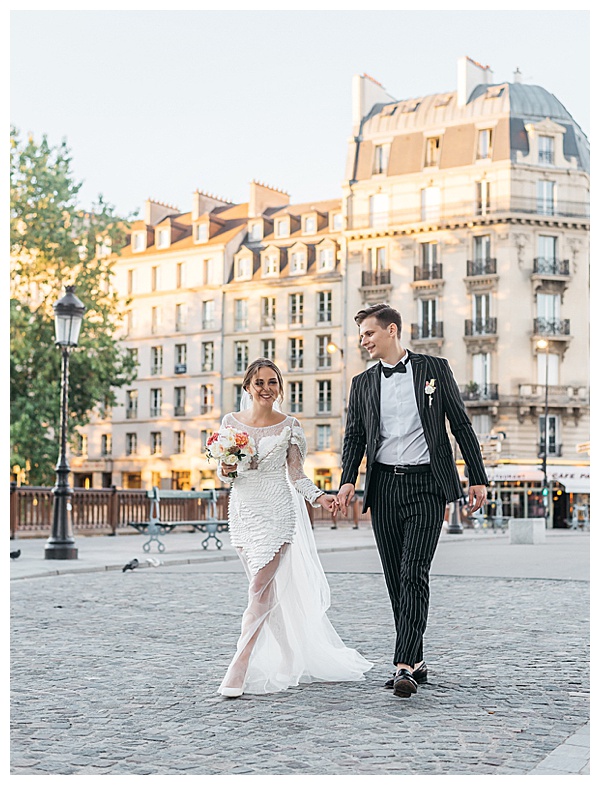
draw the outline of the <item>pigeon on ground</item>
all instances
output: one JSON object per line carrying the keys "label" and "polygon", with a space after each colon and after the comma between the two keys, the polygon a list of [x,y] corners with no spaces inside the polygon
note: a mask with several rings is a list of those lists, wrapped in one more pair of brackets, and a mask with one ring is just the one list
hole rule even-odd
{"label": "pigeon on ground", "polygon": [[138,558],[134,558],[123,567],[122,572],[126,572],[128,570],[134,570],[139,564]]}
{"label": "pigeon on ground", "polygon": [[10,554],[10,558],[13,559],[18,559],[21,554],[21,550],[19,549],[20,550],[11,551]]}
{"label": "pigeon on ground", "polygon": [[146,561],[150,566],[157,567],[161,565],[162,561],[156,558],[152,557],[147,557]]}

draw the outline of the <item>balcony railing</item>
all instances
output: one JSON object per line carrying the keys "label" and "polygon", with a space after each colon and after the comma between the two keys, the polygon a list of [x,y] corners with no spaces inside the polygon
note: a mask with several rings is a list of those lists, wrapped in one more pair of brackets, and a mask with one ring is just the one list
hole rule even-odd
{"label": "balcony railing", "polygon": [[185,363],[176,363],[174,369],[175,374],[183,374],[187,372],[187,364]]}
{"label": "balcony railing", "polygon": [[185,414],[185,406],[175,406],[174,409],[174,416],[184,416]]}
{"label": "balcony railing", "polygon": [[137,407],[131,407],[126,410],[126,419],[136,419],[137,417]]}
{"label": "balcony railing", "polygon": [[533,331],[535,335],[549,335],[566,336],[570,335],[570,319],[561,319],[555,318],[551,319],[543,318],[534,318],[534,324]]}
{"label": "balcony railing", "polygon": [[276,320],[275,316],[271,315],[262,315],[261,320],[261,327],[266,328],[274,328],[276,325]]}
{"label": "balcony railing", "polygon": [[467,260],[467,277],[496,274],[497,267],[495,258],[485,258],[487,259]]}
{"label": "balcony railing", "polygon": [[370,286],[385,285],[390,285],[390,270],[372,271],[368,271],[362,270],[362,287]]}
{"label": "balcony railing", "polygon": [[[589,404],[589,388],[585,386],[548,385],[548,398],[552,405],[567,404],[573,405],[578,404]],[[545,400],[546,390],[545,384],[520,384],[518,390],[519,398],[524,402],[532,402],[541,403]]]}
{"label": "balcony railing", "polygon": [[[402,210],[389,211],[387,215],[356,214],[348,218],[348,229],[355,230],[374,228],[380,230],[388,227],[409,223],[432,222],[436,223],[470,219],[479,212],[477,202],[473,201],[447,202],[429,216],[423,213],[420,203]],[[539,214],[588,219],[590,214],[589,201],[578,202],[563,200],[554,201],[540,200],[534,198],[513,196],[493,199],[484,211],[487,217],[510,213],[533,215]]]}
{"label": "balcony railing", "polygon": [[414,266],[414,281],[439,280],[443,278],[443,268],[442,264],[435,264],[427,267],[419,266]]}
{"label": "balcony railing", "polygon": [[497,317],[492,318],[471,320],[465,320],[465,336],[495,335],[497,332]]}
{"label": "balcony railing", "polygon": [[153,417],[159,417],[161,416],[162,408],[161,406],[157,407],[156,406],[150,408],[150,416]]}
{"label": "balcony railing", "polygon": [[498,400],[498,384],[490,384],[492,383],[481,384],[473,382],[461,388],[461,398],[465,401]]}
{"label": "balcony railing", "polygon": [[538,257],[533,259],[533,273],[538,274],[556,276],[569,276],[569,260],[550,259],[541,257]]}
{"label": "balcony railing", "polygon": [[[562,444],[549,444],[546,454],[546,457],[562,457]],[[538,449],[538,458],[544,458],[544,443],[540,442]]]}
{"label": "balcony railing", "polygon": [[411,326],[411,336],[412,340],[423,340],[437,338],[443,338],[443,322],[435,322],[431,323],[417,324],[413,323]]}
{"label": "balcony railing", "polygon": [[151,375],[161,375],[162,373],[162,364],[155,364],[151,366]]}

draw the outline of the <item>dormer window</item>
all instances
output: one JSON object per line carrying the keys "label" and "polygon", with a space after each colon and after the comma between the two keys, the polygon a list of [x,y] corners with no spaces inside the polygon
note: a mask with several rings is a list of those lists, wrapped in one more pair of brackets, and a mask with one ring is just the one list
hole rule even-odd
{"label": "dormer window", "polygon": [[540,135],[538,139],[538,163],[545,165],[554,165],[554,137],[544,135]]}
{"label": "dormer window", "polygon": [[196,243],[204,243],[208,241],[209,237],[209,227],[208,223],[202,223],[200,224],[196,224],[194,238]]}
{"label": "dormer window", "polygon": [[133,252],[140,252],[146,250],[146,231],[142,232],[137,232],[133,233],[132,238],[132,248]]}
{"label": "dormer window", "polygon": [[278,254],[274,253],[270,253],[265,256],[264,260],[263,273],[264,276],[274,276],[278,275],[279,271],[279,258]]}
{"label": "dormer window", "polygon": [[374,153],[373,174],[385,174],[387,171],[389,157],[390,145],[388,144],[377,144],[374,149]]}
{"label": "dormer window", "polygon": [[306,272],[306,250],[296,250],[292,251],[290,259],[290,275],[295,275],[302,274]]}
{"label": "dormer window", "polygon": [[249,240],[253,242],[262,240],[263,236],[263,227],[261,222],[257,222],[259,223],[250,224],[248,228],[248,234]]}
{"label": "dormer window", "polygon": [[288,237],[290,233],[290,225],[289,218],[275,219],[275,236],[278,238]]}
{"label": "dormer window", "polygon": [[335,270],[335,249],[332,245],[328,245],[317,250],[317,272],[327,272]]}
{"label": "dormer window", "polygon": [[249,256],[239,256],[235,262],[235,272],[234,276],[236,280],[249,280],[252,276],[252,258]]}
{"label": "dormer window", "polygon": [[478,142],[477,159],[486,159],[491,157],[492,149],[492,128],[478,130]]}
{"label": "dormer window", "polygon": [[170,228],[163,228],[158,230],[156,237],[156,246],[158,249],[167,248],[170,244]]}
{"label": "dormer window", "polygon": [[343,217],[341,213],[335,213],[332,218],[331,226],[333,231],[341,231],[343,228]]}
{"label": "dormer window", "polygon": [[438,166],[439,162],[440,142],[440,137],[431,137],[426,140],[425,166],[427,167]]}
{"label": "dormer window", "polygon": [[304,233],[315,233],[317,230],[317,223],[316,216],[312,215],[304,217]]}

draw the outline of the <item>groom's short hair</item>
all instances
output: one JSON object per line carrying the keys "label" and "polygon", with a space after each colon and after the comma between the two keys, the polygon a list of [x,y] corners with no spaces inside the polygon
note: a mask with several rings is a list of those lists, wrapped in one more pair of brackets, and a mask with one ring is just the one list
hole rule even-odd
{"label": "groom's short hair", "polygon": [[387,327],[392,323],[396,324],[398,331],[398,338],[400,338],[402,327],[402,317],[398,311],[386,303],[379,303],[370,306],[357,312],[354,318],[355,322],[360,326],[364,320],[369,317],[375,317],[378,323],[383,327]]}

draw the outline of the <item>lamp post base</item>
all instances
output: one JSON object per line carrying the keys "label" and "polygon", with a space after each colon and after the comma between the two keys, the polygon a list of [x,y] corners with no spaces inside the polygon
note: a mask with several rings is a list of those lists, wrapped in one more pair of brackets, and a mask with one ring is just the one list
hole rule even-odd
{"label": "lamp post base", "polygon": [[45,547],[44,558],[52,560],[76,560],[78,557],[78,550],[73,543],[65,542],[48,542]]}
{"label": "lamp post base", "polygon": [[447,530],[447,534],[461,534],[464,532],[463,527],[460,521],[459,516],[458,503],[454,501],[452,513]]}

